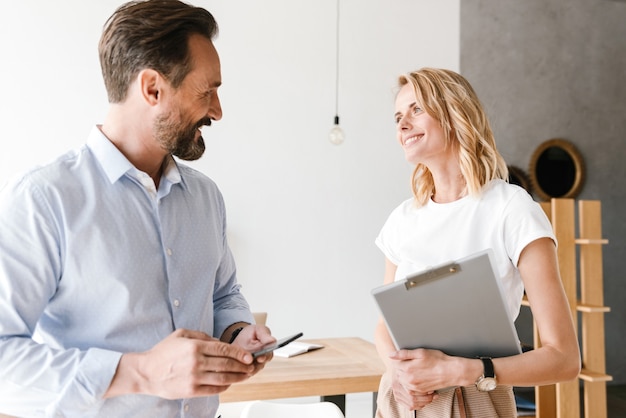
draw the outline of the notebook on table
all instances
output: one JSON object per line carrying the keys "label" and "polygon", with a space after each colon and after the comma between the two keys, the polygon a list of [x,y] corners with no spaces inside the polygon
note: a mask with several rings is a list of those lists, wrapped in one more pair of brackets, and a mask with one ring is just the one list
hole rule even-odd
{"label": "notebook on table", "polygon": [[449,355],[467,357],[487,356],[492,357],[503,357],[521,353],[520,343],[513,321],[508,312],[493,266],[493,250],[485,250],[467,257],[431,268],[390,284],[375,288],[372,293],[397,349],[429,348],[441,350]]}

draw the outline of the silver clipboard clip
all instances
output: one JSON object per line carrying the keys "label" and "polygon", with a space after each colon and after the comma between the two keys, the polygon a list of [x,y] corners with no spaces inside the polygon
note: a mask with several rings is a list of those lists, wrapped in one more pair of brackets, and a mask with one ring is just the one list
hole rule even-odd
{"label": "silver clipboard clip", "polygon": [[451,264],[440,267],[433,269],[427,271],[411,277],[407,278],[405,284],[406,290],[410,290],[415,288],[422,284],[444,277],[457,273],[461,271],[461,266],[456,263],[451,263]]}

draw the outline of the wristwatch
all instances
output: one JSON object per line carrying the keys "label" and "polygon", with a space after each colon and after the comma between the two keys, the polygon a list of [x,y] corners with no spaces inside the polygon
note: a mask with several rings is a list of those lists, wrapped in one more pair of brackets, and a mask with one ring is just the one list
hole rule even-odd
{"label": "wristwatch", "polygon": [[497,386],[497,382],[493,364],[491,357],[478,357],[483,362],[484,370],[483,375],[479,377],[475,383],[477,389],[482,392],[486,392],[494,390]]}
{"label": "wristwatch", "polygon": [[244,328],[245,327],[240,327],[236,329],[232,332],[229,342],[231,344],[232,344],[239,334]]}

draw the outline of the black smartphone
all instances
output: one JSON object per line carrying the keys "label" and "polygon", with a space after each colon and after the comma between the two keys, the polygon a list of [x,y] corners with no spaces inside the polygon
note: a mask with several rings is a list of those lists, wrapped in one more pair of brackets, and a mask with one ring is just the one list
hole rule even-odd
{"label": "black smartphone", "polygon": [[299,333],[283,338],[253,353],[252,352],[253,358],[257,358],[257,357],[268,353],[278,348],[282,347],[299,338],[303,336],[303,332],[299,332]]}

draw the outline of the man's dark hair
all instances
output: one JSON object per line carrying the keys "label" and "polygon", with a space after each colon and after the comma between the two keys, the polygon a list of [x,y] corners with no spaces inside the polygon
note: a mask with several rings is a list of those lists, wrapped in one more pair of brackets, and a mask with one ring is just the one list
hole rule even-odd
{"label": "man's dark hair", "polygon": [[143,69],[152,68],[164,76],[174,87],[178,87],[191,69],[191,60],[189,55],[188,40],[191,35],[198,34],[211,40],[217,35],[218,27],[214,17],[205,9],[192,6],[177,0],[149,0],[145,1],[132,1],[120,6],[106,22],[99,44],[99,53],[102,72],[110,103],[119,103],[125,100],[129,86],[136,75]]}

